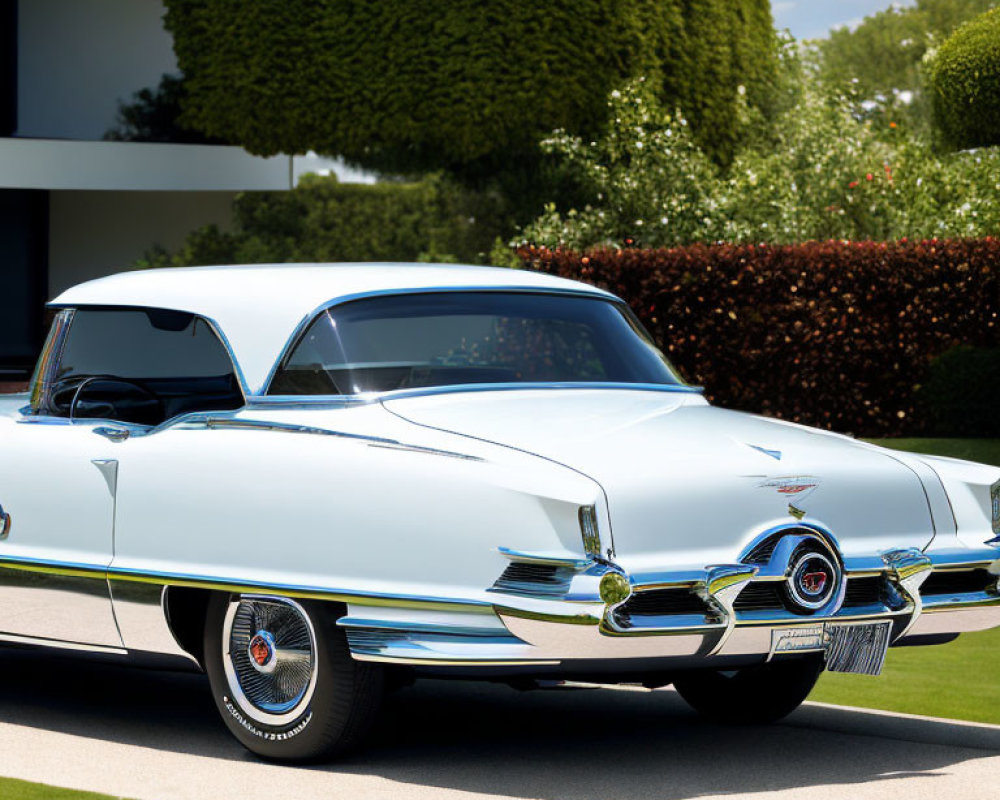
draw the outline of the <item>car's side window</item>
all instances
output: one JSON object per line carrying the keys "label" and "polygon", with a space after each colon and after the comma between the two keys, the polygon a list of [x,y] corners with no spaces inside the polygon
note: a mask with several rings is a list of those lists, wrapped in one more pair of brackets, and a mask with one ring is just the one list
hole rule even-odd
{"label": "car's side window", "polygon": [[93,309],[83,308],[60,313],[36,374],[31,406],[35,414],[81,419],[106,419],[142,425],[157,425],[182,413],[240,408],[245,402],[230,355],[209,323],[193,314],[159,309]]}

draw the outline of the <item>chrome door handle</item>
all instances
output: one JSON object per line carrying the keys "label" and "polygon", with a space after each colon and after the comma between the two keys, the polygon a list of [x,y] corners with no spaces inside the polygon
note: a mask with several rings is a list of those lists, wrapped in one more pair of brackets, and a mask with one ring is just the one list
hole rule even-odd
{"label": "chrome door handle", "polygon": [[130,437],[130,432],[127,428],[122,428],[102,426],[94,429],[94,433],[104,437],[113,442],[120,442],[124,441]]}

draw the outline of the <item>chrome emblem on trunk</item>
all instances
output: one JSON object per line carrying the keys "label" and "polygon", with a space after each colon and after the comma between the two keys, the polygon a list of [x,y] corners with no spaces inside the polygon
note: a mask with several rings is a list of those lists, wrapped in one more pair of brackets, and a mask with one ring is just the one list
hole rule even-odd
{"label": "chrome emblem on trunk", "polygon": [[820,479],[812,476],[784,476],[782,477],[773,477],[756,484],[756,488],[773,490],[778,494],[785,497],[793,497],[799,502],[814,491],[820,483]]}
{"label": "chrome emblem on trunk", "polygon": [[827,556],[815,550],[809,550],[803,554],[793,563],[787,581],[788,592],[791,600],[803,609],[814,611],[826,605],[832,598],[838,587],[838,570]]}

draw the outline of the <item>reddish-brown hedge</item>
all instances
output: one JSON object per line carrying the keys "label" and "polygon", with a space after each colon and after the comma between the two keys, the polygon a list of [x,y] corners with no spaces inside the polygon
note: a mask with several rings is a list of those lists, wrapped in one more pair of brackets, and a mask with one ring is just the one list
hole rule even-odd
{"label": "reddish-brown hedge", "polygon": [[912,434],[928,431],[928,415],[916,395],[926,378],[930,361],[958,343],[991,348],[1000,344],[1000,239],[933,241],[887,243],[817,242],[791,246],[717,245],[655,250],[597,250],[581,253],[525,247],[518,252],[526,267],[599,285],[626,299],[688,381],[705,386],[709,399],[723,406],[759,412],[810,425],[868,436]]}

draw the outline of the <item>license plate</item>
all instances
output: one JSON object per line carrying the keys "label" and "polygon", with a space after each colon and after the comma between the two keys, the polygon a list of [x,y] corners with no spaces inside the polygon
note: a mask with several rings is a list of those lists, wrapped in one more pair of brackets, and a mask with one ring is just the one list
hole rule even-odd
{"label": "license plate", "polygon": [[860,623],[821,623],[774,630],[772,636],[770,658],[777,654],[797,652],[825,652],[826,666],[827,671],[872,675],[880,675],[883,666],[891,633],[891,621]]}
{"label": "license plate", "polygon": [[881,673],[889,643],[891,624],[890,620],[872,623],[838,623],[826,625],[826,669],[830,671],[877,676]]}

